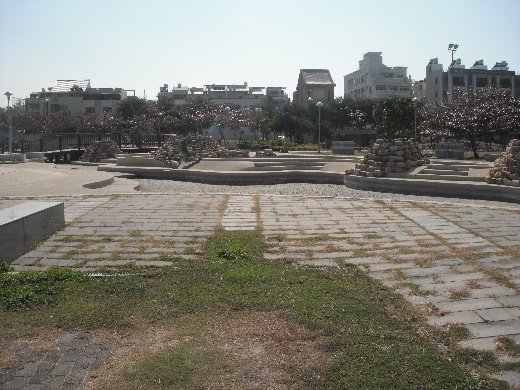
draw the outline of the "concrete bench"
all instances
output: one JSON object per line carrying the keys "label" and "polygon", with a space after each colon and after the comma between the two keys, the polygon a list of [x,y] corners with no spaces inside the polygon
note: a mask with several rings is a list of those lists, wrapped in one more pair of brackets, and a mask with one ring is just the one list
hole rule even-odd
{"label": "concrete bench", "polygon": [[63,227],[65,223],[64,212],[64,204],[60,202],[27,202],[0,210],[0,261],[12,262],[23,254],[36,243],[42,240]]}
{"label": "concrete bench", "polygon": [[355,145],[354,141],[332,141],[332,147],[331,145],[332,152],[333,154],[354,155],[355,151]]}

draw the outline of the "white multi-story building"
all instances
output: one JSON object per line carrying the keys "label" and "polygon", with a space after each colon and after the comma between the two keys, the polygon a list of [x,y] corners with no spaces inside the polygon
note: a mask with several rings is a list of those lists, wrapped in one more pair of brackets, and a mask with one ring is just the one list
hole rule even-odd
{"label": "white multi-story building", "polygon": [[121,88],[91,88],[89,79],[85,80],[58,80],[54,86],[40,92],[34,92],[30,94],[30,97],[25,99],[25,111],[30,112],[39,112],[46,115],[53,113],[90,114],[104,115],[113,113],[116,109],[120,101],[127,97],[126,91]]}
{"label": "white multi-story building", "polygon": [[452,62],[447,71],[443,71],[443,65],[438,63],[438,58],[432,58],[426,67],[426,73],[425,84],[426,82],[425,97],[427,102],[439,104],[450,102],[453,96],[454,90],[460,89],[466,91],[493,86],[510,89],[513,94],[518,94],[520,83],[520,76],[515,75],[515,71],[510,71],[506,61],[498,62],[489,70],[482,59],[476,61],[472,67],[468,69],[461,63],[461,59],[457,59]]}
{"label": "white multi-story building", "polygon": [[393,67],[389,67],[383,64],[382,59],[381,52],[367,52],[359,62],[359,69],[356,71],[344,76],[344,96],[355,99],[367,98],[370,99],[377,99],[389,96],[395,96],[412,97],[412,85],[411,78],[407,76],[407,67],[399,66]]}
{"label": "white multi-story building", "polygon": [[177,105],[181,105],[185,104],[191,99],[198,97],[204,97],[210,99],[215,105],[232,104],[244,107],[258,106],[269,100],[280,102],[288,102],[289,98],[284,91],[285,87],[250,87],[249,87],[246,81],[244,84],[210,84],[206,85],[202,88],[198,87],[187,87],[179,85],[169,90],[167,83],[159,89],[158,99],[172,102]]}

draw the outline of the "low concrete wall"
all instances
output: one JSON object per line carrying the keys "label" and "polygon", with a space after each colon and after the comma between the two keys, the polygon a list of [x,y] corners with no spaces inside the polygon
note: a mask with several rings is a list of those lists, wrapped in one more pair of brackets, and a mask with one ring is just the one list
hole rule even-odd
{"label": "low concrete wall", "polygon": [[159,160],[154,159],[149,153],[131,153],[127,154],[119,154],[116,156],[117,160],[117,166],[138,167],[162,167],[164,168],[168,166],[163,162]]}
{"label": "low concrete wall", "polygon": [[47,237],[64,226],[65,222],[64,213],[64,204],[60,202],[28,202],[4,209],[0,209],[0,261],[12,262],[23,254],[32,246],[39,241]]}
{"label": "low concrete wall", "polygon": [[14,153],[12,154],[0,154],[0,162],[24,162],[25,160],[25,154],[23,153]]}
{"label": "low concrete wall", "polygon": [[520,203],[520,188],[473,182],[452,182],[444,180],[428,180],[414,179],[392,178],[371,178],[348,175],[344,175],[344,183],[347,187],[361,190],[418,195],[450,197],[491,200]]}
{"label": "low concrete wall", "polygon": [[257,185],[287,183],[298,183],[337,184],[343,184],[344,172],[308,171],[301,170],[281,171],[216,171],[188,169],[167,169],[140,167],[98,166],[99,171],[117,172],[131,174],[141,178],[175,180],[197,182],[211,184],[240,185]]}
{"label": "low concrete wall", "polygon": [[44,160],[45,158],[45,152],[27,152],[26,154],[26,158],[29,159],[33,159]]}

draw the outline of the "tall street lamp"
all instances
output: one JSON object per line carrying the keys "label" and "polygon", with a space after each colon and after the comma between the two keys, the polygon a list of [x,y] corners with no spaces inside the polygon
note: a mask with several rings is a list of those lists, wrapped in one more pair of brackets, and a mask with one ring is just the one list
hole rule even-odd
{"label": "tall street lamp", "polygon": [[316,104],[316,105],[318,108],[318,139],[317,152],[320,153],[321,153],[321,108],[323,105],[324,104],[320,101],[319,100]]}
{"label": "tall street lamp", "polygon": [[419,99],[416,97],[413,98],[414,106],[414,139],[416,143],[417,141],[417,103]]}
{"label": "tall street lamp", "polygon": [[7,109],[8,111],[8,127],[9,147],[9,153],[12,154],[13,152],[13,144],[12,123],[12,115],[10,107],[10,99],[12,95],[13,94],[9,91],[8,91],[3,94],[7,97],[8,103]]}
{"label": "tall street lamp", "polygon": [[448,47],[448,51],[451,52],[452,61],[451,64],[453,65],[454,58],[454,54],[457,50],[459,46],[458,44],[454,44],[450,43]]}

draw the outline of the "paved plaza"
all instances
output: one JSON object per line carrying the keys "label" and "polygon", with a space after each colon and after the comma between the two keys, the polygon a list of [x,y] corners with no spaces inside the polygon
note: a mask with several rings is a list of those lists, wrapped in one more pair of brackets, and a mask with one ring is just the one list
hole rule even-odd
{"label": "paved plaza", "polygon": [[[520,344],[520,210],[517,206],[491,207],[484,205],[374,199],[231,193],[227,194],[143,193],[94,193],[89,195],[33,197],[0,197],[0,209],[30,199],[64,201],[67,226],[12,263],[16,270],[43,270],[56,266],[65,266],[88,272],[132,264],[140,266],[168,266],[173,258],[197,259],[201,254],[203,242],[219,227],[230,230],[261,229],[267,244],[266,258],[275,261],[291,261],[297,264],[321,267],[359,266],[372,276],[399,293],[411,303],[424,309],[430,324],[437,326],[464,325],[473,336],[462,345],[495,352],[497,337],[505,336]],[[28,366],[19,368],[20,375],[0,373],[0,386],[3,382],[7,389],[18,389],[16,383],[36,383],[33,376],[38,374],[36,361],[29,361]],[[73,380],[70,388],[78,388],[88,374],[89,367],[97,367],[107,354],[99,352],[99,358],[78,374],[73,363],[68,363],[69,370],[64,375],[82,376]],[[63,335],[87,348],[96,343],[80,335]],[[520,373],[506,372],[498,375],[513,384],[520,384]],[[111,341],[103,341],[103,351],[110,351]],[[520,359],[502,355],[503,361],[515,361]],[[60,367],[57,360],[55,370]]]}

